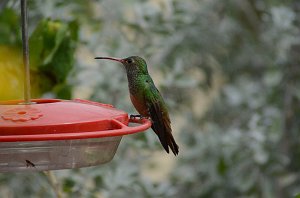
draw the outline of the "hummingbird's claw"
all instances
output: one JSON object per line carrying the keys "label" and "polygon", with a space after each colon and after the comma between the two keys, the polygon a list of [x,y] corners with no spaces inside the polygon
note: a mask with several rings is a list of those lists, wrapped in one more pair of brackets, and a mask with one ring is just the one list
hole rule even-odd
{"label": "hummingbird's claw", "polygon": [[130,115],[130,119],[136,119],[137,118],[141,119],[145,118],[141,115],[137,114],[138,115]]}

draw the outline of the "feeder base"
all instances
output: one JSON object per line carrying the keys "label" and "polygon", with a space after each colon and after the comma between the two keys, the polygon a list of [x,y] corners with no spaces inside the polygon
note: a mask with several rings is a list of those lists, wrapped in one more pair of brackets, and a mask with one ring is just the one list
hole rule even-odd
{"label": "feeder base", "polygon": [[122,137],[121,135],[116,137],[95,138],[75,140],[43,141],[21,142],[2,142],[0,145],[0,172],[27,171],[39,171],[50,170],[67,169],[94,166],[108,162],[112,160],[114,156]]}

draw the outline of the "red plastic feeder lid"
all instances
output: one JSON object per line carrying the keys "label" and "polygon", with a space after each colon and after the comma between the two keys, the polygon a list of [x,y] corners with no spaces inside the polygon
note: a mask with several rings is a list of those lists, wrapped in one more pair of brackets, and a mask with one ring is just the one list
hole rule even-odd
{"label": "red plastic feeder lid", "polygon": [[[45,99],[33,99],[34,104],[28,105],[19,104],[23,101],[9,101],[0,103],[0,142],[34,141],[61,140],[96,138],[116,136],[121,136],[143,131],[151,127],[151,123],[148,119],[138,120],[129,120],[126,112],[116,109],[111,105],[84,100],[77,99],[73,100]],[[139,123],[139,125],[131,127],[127,125],[131,122]]]}

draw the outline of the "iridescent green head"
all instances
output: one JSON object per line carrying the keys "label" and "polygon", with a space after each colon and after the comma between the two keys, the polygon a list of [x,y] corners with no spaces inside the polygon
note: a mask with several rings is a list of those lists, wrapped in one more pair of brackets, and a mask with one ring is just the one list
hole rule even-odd
{"label": "iridescent green head", "polygon": [[106,59],[115,61],[119,62],[123,64],[125,68],[127,73],[132,73],[130,72],[137,71],[139,73],[148,74],[147,65],[144,59],[138,56],[132,56],[122,59],[115,58],[111,57],[97,57],[94,59]]}

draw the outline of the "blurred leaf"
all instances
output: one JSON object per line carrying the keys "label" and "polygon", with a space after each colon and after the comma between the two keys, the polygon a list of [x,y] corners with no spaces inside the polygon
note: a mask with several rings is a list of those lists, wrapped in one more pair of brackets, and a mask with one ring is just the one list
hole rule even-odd
{"label": "blurred leaf", "polygon": [[72,21],[68,24],[68,27],[70,32],[70,36],[71,40],[76,41],[78,41],[79,37],[79,25],[78,21],[74,20]]}
{"label": "blurred leaf", "polygon": [[30,37],[30,48],[31,54],[30,58],[31,64],[31,69],[35,71],[45,78],[40,84],[43,92],[51,91],[53,85],[58,84],[55,89],[57,96],[62,98],[67,99],[71,98],[71,87],[65,84],[66,79],[73,67],[74,61],[74,56],[78,34],[79,27],[77,22],[73,21],[69,23],[66,23],[58,20],[44,19],[39,22],[39,23],[34,31]]}
{"label": "blurred leaf", "polygon": [[56,86],[55,87],[53,90],[56,95],[57,98],[64,99],[71,99],[72,97],[72,87],[70,85],[64,84],[60,84]]}
{"label": "blurred leaf", "polygon": [[293,197],[296,198],[300,198],[300,193],[298,193]]}
{"label": "blurred leaf", "polygon": [[30,37],[29,41],[31,54],[30,60],[32,69],[37,70],[41,68],[39,67],[45,67],[46,64],[49,64],[57,50],[61,44],[63,39],[66,37],[67,25],[64,24],[59,21],[53,21],[49,19],[45,19],[40,21],[36,28]]}
{"label": "blurred leaf", "polygon": [[0,13],[0,44],[6,44],[11,45],[18,44],[18,46],[21,42],[20,31],[19,26],[19,17],[13,9],[8,8],[4,8]]}
{"label": "blurred leaf", "polygon": [[226,163],[225,162],[223,157],[222,156],[219,160],[219,163],[217,165],[217,169],[220,175],[224,175],[226,173],[227,167]]}
{"label": "blurred leaf", "polygon": [[68,193],[72,192],[74,185],[75,187],[76,182],[73,180],[69,178],[66,178],[63,182],[63,187],[62,187],[64,192]]}
{"label": "blurred leaf", "polygon": [[53,57],[49,63],[43,68],[43,72],[44,71],[48,73],[56,79],[56,83],[60,83],[64,82],[68,74],[71,70],[73,68],[75,47],[70,38],[65,38],[61,43],[57,50],[56,51],[53,55]]}

